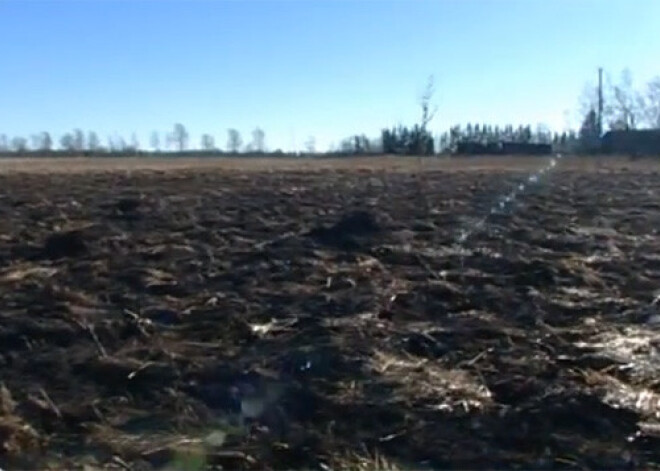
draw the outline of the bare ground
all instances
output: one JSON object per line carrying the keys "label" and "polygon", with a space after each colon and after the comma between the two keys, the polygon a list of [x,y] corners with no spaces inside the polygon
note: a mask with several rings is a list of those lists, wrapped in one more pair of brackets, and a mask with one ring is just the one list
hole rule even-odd
{"label": "bare ground", "polygon": [[659,469],[660,461],[660,311],[655,300],[660,293],[660,165],[651,161],[568,159],[519,198],[511,211],[494,215],[466,244],[457,244],[457,234],[487,215],[500,198],[543,164],[544,159],[489,159],[421,161],[416,159],[275,161],[81,161],[65,159],[0,162],[0,467],[11,469],[203,469],[367,469],[380,468]]}

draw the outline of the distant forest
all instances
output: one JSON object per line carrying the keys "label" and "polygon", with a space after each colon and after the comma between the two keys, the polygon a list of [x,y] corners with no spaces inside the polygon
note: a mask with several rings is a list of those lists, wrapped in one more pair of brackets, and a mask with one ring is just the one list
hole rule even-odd
{"label": "distant forest", "polygon": [[550,146],[553,151],[567,153],[584,153],[596,151],[605,130],[660,129],[660,76],[653,78],[641,90],[634,87],[631,72],[625,68],[616,84],[608,76],[606,85],[599,91],[597,86],[587,85],[580,98],[580,113],[583,117],[580,129],[557,132],[542,124],[501,125],[476,122],[453,126],[442,133],[434,132],[431,123],[437,110],[432,104],[434,92],[433,81],[430,77],[425,93],[420,99],[421,115],[419,123],[382,128],[380,136],[371,137],[358,133],[343,139],[333,150],[317,152],[314,137],[309,137],[300,151],[286,153],[279,149],[269,150],[266,145],[266,132],[260,128],[254,128],[247,143],[237,129],[226,129],[226,145],[221,150],[212,134],[203,134],[199,143],[191,143],[188,130],[182,123],[175,123],[171,131],[165,133],[153,132],[147,146],[141,145],[135,133],[127,139],[120,136],[111,136],[103,143],[96,132],[77,129],[55,138],[46,130],[30,136],[10,136],[0,133],[0,156],[7,157],[25,156],[81,156],[92,157],[115,156],[221,156],[225,155],[260,156],[281,156],[304,155],[309,156],[387,154],[410,155],[432,155],[456,153],[461,148],[483,149],[507,143],[516,145],[520,148],[531,148],[535,146]]}

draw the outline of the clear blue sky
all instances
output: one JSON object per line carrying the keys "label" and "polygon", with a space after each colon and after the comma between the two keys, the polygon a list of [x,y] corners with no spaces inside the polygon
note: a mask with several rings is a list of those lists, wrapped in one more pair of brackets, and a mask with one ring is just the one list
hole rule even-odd
{"label": "clear blue sky", "polygon": [[107,135],[137,133],[144,147],[152,130],[168,132],[176,121],[185,124],[191,134],[191,145],[198,146],[200,133],[212,133],[221,147],[226,145],[226,128],[237,127],[246,141],[255,125],[264,128],[268,148],[301,147],[308,136],[315,136],[320,150],[357,131],[375,137],[383,126],[414,123],[419,116],[418,98],[430,73],[436,76],[439,112],[433,126],[438,132],[452,124],[474,121],[496,124],[545,123],[558,131],[575,122],[578,98],[586,81],[595,79],[598,65],[616,75],[627,65],[638,83],[660,73],[660,0],[350,0],[248,1],[89,0],[67,1],[0,0],[0,133],[26,136],[45,129],[57,136],[76,127],[97,131],[104,142]]}

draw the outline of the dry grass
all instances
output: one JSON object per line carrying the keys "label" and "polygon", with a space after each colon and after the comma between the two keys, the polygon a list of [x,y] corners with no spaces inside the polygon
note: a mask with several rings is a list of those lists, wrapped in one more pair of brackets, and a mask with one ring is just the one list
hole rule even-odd
{"label": "dry grass", "polygon": [[381,377],[384,382],[394,386],[393,399],[409,404],[423,404],[431,409],[446,411],[461,409],[466,412],[482,409],[492,403],[492,396],[488,388],[470,374],[459,369],[448,369],[443,367],[437,362],[408,355],[394,354],[376,350],[370,362],[374,372]]}
{"label": "dry grass", "polygon": [[324,470],[331,471],[402,471],[406,469],[393,461],[377,453],[373,454],[365,453],[360,454],[356,453],[350,453],[343,456],[337,456],[333,457],[329,464],[324,466]]}
{"label": "dry grass", "polygon": [[[313,172],[330,170],[339,171],[378,171],[418,173],[422,167],[424,172],[447,171],[533,171],[545,166],[551,157],[435,157],[425,158],[421,166],[418,158],[405,157],[377,156],[373,157],[330,158],[175,158],[32,158],[0,159],[0,173],[68,173],[154,171],[160,172],[189,169],[203,169],[240,172],[285,171]],[[561,164],[562,168],[584,171],[613,171],[625,169],[640,169],[655,170],[659,167],[657,159],[641,159],[633,161],[625,157],[574,157],[565,159]]]}

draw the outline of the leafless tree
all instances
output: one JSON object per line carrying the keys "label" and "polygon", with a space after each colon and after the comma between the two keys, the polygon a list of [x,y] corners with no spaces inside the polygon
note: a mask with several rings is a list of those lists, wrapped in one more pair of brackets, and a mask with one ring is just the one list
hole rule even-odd
{"label": "leafless tree", "polygon": [[629,69],[624,69],[621,73],[620,81],[616,84],[610,86],[608,103],[604,110],[605,115],[609,118],[609,124],[611,129],[636,129],[639,123],[643,118],[643,111],[645,107],[643,96],[634,89],[632,75]]}
{"label": "leafless tree", "polygon": [[428,132],[427,127],[434,118],[438,109],[437,105],[433,105],[432,101],[435,94],[435,80],[433,75],[428,77],[427,84],[420,98],[420,104],[422,111],[421,121],[419,127],[420,131],[420,135],[417,142],[418,152],[420,155],[425,154],[428,146],[428,140],[432,141],[432,137]]}
{"label": "leafless tree", "polygon": [[100,141],[98,136],[94,131],[90,131],[88,134],[87,141],[87,149],[93,152],[98,151],[100,148]]}
{"label": "leafless tree", "polygon": [[257,127],[252,132],[252,141],[249,146],[252,151],[261,153],[265,151],[265,132],[261,128]]}
{"label": "leafless tree", "polygon": [[83,151],[85,147],[85,140],[83,131],[80,129],[75,129],[73,132],[73,140],[74,150],[79,151]]}
{"label": "leafless tree", "polygon": [[73,134],[69,133],[66,133],[60,137],[60,147],[64,150],[70,152],[72,152],[76,150],[75,145],[74,138]]}
{"label": "leafless tree", "polygon": [[350,137],[342,140],[341,141],[339,145],[339,152],[347,154],[350,154],[355,153],[355,142],[354,137]]}
{"label": "leafless tree", "polygon": [[420,103],[422,110],[422,116],[420,126],[422,131],[426,131],[427,126],[434,118],[437,111],[437,105],[432,105],[431,102],[435,93],[435,83],[434,76],[432,75],[428,78],[426,87],[420,99]]}
{"label": "leafless tree", "polygon": [[120,152],[125,152],[127,151],[129,147],[126,142],[126,141],[123,137],[119,136],[115,140],[116,149]]}
{"label": "leafless tree", "polygon": [[432,135],[427,130],[429,124],[434,118],[437,111],[437,106],[432,104],[433,97],[435,93],[435,83],[433,75],[428,77],[426,88],[420,98],[420,104],[422,111],[421,121],[415,132],[415,141],[412,147],[419,156],[417,174],[417,187],[419,203],[420,207],[424,208],[425,214],[429,212],[430,208],[426,193],[427,184],[426,179],[422,156],[432,151],[433,143]]}
{"label": "leafless tree", "polygon": [[189,138],[189,135],[184,125],[180,123],[176,123],[170,136],[170,140],[177,150],[180,152],[184,151],[187,147]]}
{"label": "leafless tree", "polygon": [[7,151],[9,146],[8,145],[8,139],[6,135],[4,134],[0,134],[0,151]]}
{"label": "leafless tree", "polygon": [[549,144],[552,142],[552,132],[546,124],[540,123],[536,127],[536,131],[534,137],[536,143]]}
{"label": "leafless tree", "polygon": [[305,147],[308,154],[314,154],[316,151],[316,141],[314,137],[310,136],[305,142]]}
{"label": "leafless tree", "polygon": [[160,151],[160,137],[158,131],[153,131],[150,137],[150,144],[152,149],[156,151]]}
{"label": "leafless tree", "polygon": [[208,134],[202,134],[200,144],[202,149],[206,151],[211,151],[215,149],[215,141],[212,135]]}
{"label": "leafless tree", "polygon": [[11,143],[11,148],[16,152],[20,153],[25,152],[28,148],[28,142],[26,138],[17,136],[17,137],[12,138]]}
{"label": "leafless tree", "polygon": [[108,149],[112,152],[126,152],[129,148],[124,138],[120,136],[115,135],[113,136],[108,136],[107,141],[108,145]]}
{"label": "leafless tree", "polygon": [[227,150],[232,153],[238,153],[242,145],[242,139],[240,134],[238,130],[232,128],[227,130],[228,136],[227,146]]}
{"label": "leafless tree", "polygon": [[131,150],[136,152],[140,149],[140,145],[139,140],[136,133],[135,132],[131,134],[130,148]]}
{"label": "leafless tree", "polygon": [[645,111],[646,119],[650,127],[654,129],[660,129],[660,76],[657,76],[650,81],[647,85],[646,94],[646,103]]}
{"label": "leafless tree", "polygon": [[49,132],[42,132],[41,135],[41,150],[46,151],[50,151],[52,150],[53,142],[52,138]]}
{"label": "leafless tree", "polygon": [[52,140],[50,134],[47,132],[41,132],[43,133],[36,134],[31,137],[32,143],[32,149],[42,151],[50,151],[52,148]]}

